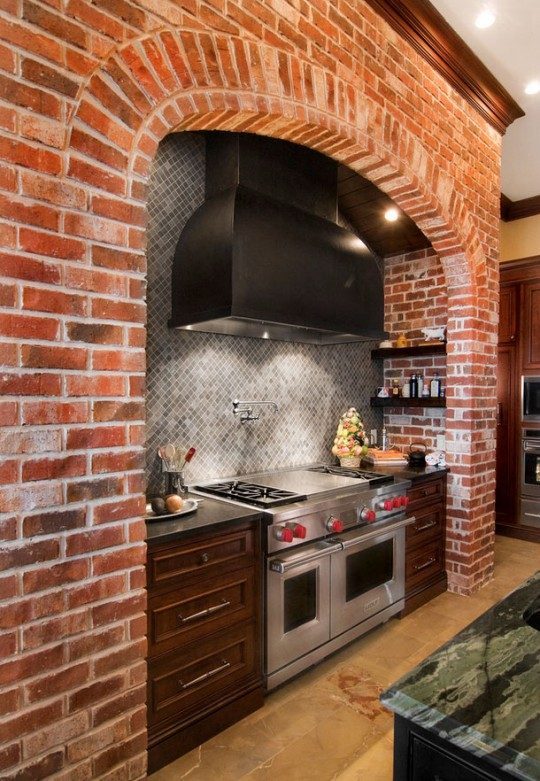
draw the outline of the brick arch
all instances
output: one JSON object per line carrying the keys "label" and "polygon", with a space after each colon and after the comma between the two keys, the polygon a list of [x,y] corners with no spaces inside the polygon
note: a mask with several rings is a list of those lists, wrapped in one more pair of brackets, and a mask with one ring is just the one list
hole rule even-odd
{"label": "brick arch", "polygon": [[[91,77],[80,97],[69,131],[67,175],[85,181],[103,193],[90,199],[88,216],[73,217],[74,232],[105,243],[143,252],[146,193],[153,159],[159,143],[168,133],[192,130],[222,130],[254,132],[300,143],[333,157],[380,187],[412,218],[430,240],[441,260],[448,292],[448,385],[447,440],[450,444],[449,460],[456,473],[450,486],[448,558],[451,588],[462,591],[474,590],[469,576],[462,576],[461,549],[481,527],[492,541],[488,490],[480,488],[474,503],[464,499],[462,476],[466,476],[475,437],[463,420],[462,387],[468,374],[470,384],[484,357],[477,344],[467,343],[472,328],[489,343],[492,324],[477,316],[479,298],[487,298],[488,278],[483,246],[466,204],[448,176],[435,165],[428,150],[401,122],[389,115],[380,123],[380,111],[363,92],[363,84],[353,84],[303,59],[259,43],[218,33],[161,31],[132,41],[111,55]],[[479,582],[491,567],[488,545],[482,574],[471,579]]]}
{"label": "brick arch", "polygon": [[[474,295],[486,263],[482,247],[463,199],[431,159],[428,150],[396,119],[387,117],[383,125],[378,120],[378,112],[363,92],[363,84],[349,82],[301,58],[257,42],[216,33],[209,29],[203,33],[164,30],[135,39],[110,55],[82,89],[68,129],[67,152],[84,151],[87,125],[103,137],[104,149],[92,149],[92,140],[87,138],[86,151],[113,169],[112,175],[143,182],[148,177],[152,158],[161,139],[168,133],[180,130],[220,129],[253,132],[293,141],[327,154],[376,184],[420,227],[438,252],[451,289],[456,279]],[[115,155],[114,147],[126,150]],[[92,106],[99,112],[92,118]]]}

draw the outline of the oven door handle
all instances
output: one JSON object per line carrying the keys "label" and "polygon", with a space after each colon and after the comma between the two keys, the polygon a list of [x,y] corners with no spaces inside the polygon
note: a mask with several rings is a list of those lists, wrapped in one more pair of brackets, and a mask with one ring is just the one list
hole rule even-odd
{"label": "oven door handle", "polygon": [[323,549],[312,551],[304,556],[291,558],[291,560],[276,558],[269,560],[269,569],[273,572],[283,574],[299,567],[330,555],[343,549],[340,542],[329,544]]}
{"label": "oven door handle", "polygon": [[540,455],[540,447],[537,445],[532,445],[532,446],[525,443],[523,448],[525,452],[530,453],[536,454]]}
{"label": "oven door handle", "polygon": [[384,528],[379,527],[371,529],[370,531],[365,531],[350,539],[340,539],[343,549],[351,548],[364,542],[385,534],[391,533],[399,529],[413,524],[416,520],[416,516],[410,516]]}

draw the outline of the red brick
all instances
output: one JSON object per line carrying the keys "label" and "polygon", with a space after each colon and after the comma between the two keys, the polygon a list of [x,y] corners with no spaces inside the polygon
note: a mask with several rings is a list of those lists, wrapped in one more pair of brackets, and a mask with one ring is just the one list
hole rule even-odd
{"label": "red brick", "polygon": [[60,321],[56,319],[31,316],[30,315],[0,314],[0,335],[7,336],[11,338],[21,338],[31,340],[39,339],[52,341],[56,339],[60,330]]}
{"label": "red brick", "polygon": [[85,252],[85,246],[84,242],[78,239],[51,234],[25,228],[21,228],[19,233],[20,239],[20,245],[23,250],[40,255],[71,260],[83,260]]}
{"label": "red brick", "polygon": [[26,686],[26,698],[28,703],[34,703],[45,698],[50,697],[51,691],[68,691],[88,681],[90,677],[90,666],[86,661],[72,666],[65,669],[32,682]]}
{"label": "red brick", "polygon": [[66,379],[67,383],[66,387],[68,396],[123,396],[125,393],[125,377],[118,375],[79,375],[69,375]]}
{"label": "red brick", "polygon": [[68,589],[66,593],[68,607],[71,609],[112,597],[116,597],[125,591],[125,581],[123,576],[114,574],[109,577],[103,578]]}
{"label": "red brick", "polygon": [[[16,680],[25,677],[31,677],[41,670],[54,670],[63,664],[62,644],[59,644],[50,648],[25,654],[0,664],[0,683],[12,683]],[[5,740],[14,737],[18,737],[22,734],[22,728],[27,726],[29,731],[40,725],[39,716],[40,711],[34,711],[29,713],[21,714],[7,723],[0,724],[0,740]],[[46,713],[50,709],[51,714],[58,716],[62,709],[62,702],[58,701],[45,708],[41,712]],[[21,728],[21,732],[17,732],[14,728],[17,723]]]}
{"label": "red brick", "polygon": [[63,423],[68,423],[75,424],[88,422],[89,411],[87,403],[83,401],[76,402],[39,401],[37,402],[25,402],[22,406],[22,416],[23,424],[32,425],[41,425]]}
{"label": "red brick", "polygon": [[89,573],[89,562],[85,559],[79,559],[72,561],[67,561],[47,567],[47,570],[32,570],[23,574],[23,590],[25,594],[32,593],[73,582],[77,582],[86,578]]}
{"label": "red brick", "polygon": [[0,426],[12,426],[17,424],[18,420],[19,404],[14,401],[0,401]]}
{"label": "red brick", "polygon": [[67,489],[66,498],[67,502],[78,502],[114,496],[122,493],[122,478],[116,477],[106,477],[102,478],[97,478],[81,480],[68,484]]}
{"label": "red brick", "polygon": [[23,629],[23,646],[24,650],[38,648],[44,644],[64,640],[69,637],[84,632],[90,628],[89,616],[86,610],[70,613],[33,623]]}
{"label": "red brick", "polygon": [[[0,750],[0,771],[2,771],[12,767],[20,762],[21,758],[21,748],[19,742],[15,742]],[[7,779],[7,776],[3,777]]]}
{"label": "red brick", "polygon": [[129,547],[125,546],[118,550],[92,557],[92,571],[94,575],[104,574],[125,569],[139,565],[143,565],[146,560],[146,546],[141,545]]}
{"label": "red brick", "polygon": [[143,497],[135,499],[126,499],[118,501],[110,502],[93,507],[93,520],[95,524],[101,524],[135,517],[143,515],[145,510],[145,502]]}
{"label": "red brick", "polygon": [[75,556],[105,548],[120,546],[125,543],[125,535],[123,526],[117,526],[101,528],[70,535],[66,541],[66,556]]}
{"label": "red brick", "polygon": [[129,451],[120,453],[100,453],[92,456],[92,473],[125,472],[133,470],[140,470],[144,469],[145,462],[144,453],[141,451]]}
{"label": "red brick", "polygon": [[93,417],[94,421],[99,422],[127,420],[144,420],[145,417],[144,404],[133,401],[124,402],[110,401],[95,401],[93,407]]}
{"label": "red brick", "polygon": [[23,547],[3,548],[0,552],[0,570],[4,570],[16,567],[20,567],[41,562],[45,562],[58,557],[59,553],[59,544],[57,540],[50,540],[35,542],[26,542]]}
{"label": "red brick", "polygon": [[146,271],[146,263],[144,255],[108,247],[103,247],[99,245],[93,245],[92,250],[92,260],[95,265],[111,269],[140,272]]}
{"label": "red brick", "polygon": [[126,436],[125,429],[121,426],[104,426],[100,427],[93,427],[73,429],[68,432],[67,439],[67,449],[81,449],[115,447],[121,446],[126,444]]}
{"label": "red brick", "polygon": [[0,136],[0,157],[6,161],[42,172],[57,175],[61,172],[61,158],[58,153],[38,148],[29,144]]}
{"label": "red brick", "polygon": [[124,675],[119,674],[102,680],[94,682],[87,686],[75,691],[68,696],[68,707],[70,713],[98,702],[109,698],[125,688]]}
{"label": "red brick", "polygon": [[39,368],[79,369],[85,369],[87,362],[87,355],[86,350],[77,348],[68,348],[51,346],[23,345],[22,350],[22,362],[24,367]]}
{"label": "red brick", "polygon": [[88,303],[86,297],[73,295],[73,292],[67,293],[35,288],[25,287],[23,291],[23,308],[26,309],[70,315],[76,315],[83,316],[87,314]]}
{"label": "red brick", "polygon": [[0,251],[0,266],[3,276],[29,280],[53,284],[59,284],[61,280],[61,275],[59,266],[54,263],[38,260],[25,256],[5,253]]}
{"label": "red brick", "polygon": [[23,534],[25,537],[36,536],[44,534],[52,534],[74,529],[79,528],[85,525],[86,515],[86,508],[78,508],[66,510],[48,511],[33,515],[28,515],[23,518]]}

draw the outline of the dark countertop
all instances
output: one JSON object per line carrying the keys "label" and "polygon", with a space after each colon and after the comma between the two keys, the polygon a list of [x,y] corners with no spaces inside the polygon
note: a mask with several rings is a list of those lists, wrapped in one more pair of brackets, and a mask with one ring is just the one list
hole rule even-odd
{"label": "dark countertop", "polygon": [[159,520],[147,520],[147,541],[149,545],[168,542],[177,539],[185,533],[237,520],[250,520],[259,517],[260,513],[250,508],[245,508],[215,499],[207,497],[202,497],[188,493],[186,498],[197,499],[199,504],[195,512],[181,516]]}
{"label": "dark countertop", "polygon": [[399,479],[407,479],[413,482],[419,479],[439,474],[447,474],[449,471],[449,467],[427,466],[419,468],[412,468],[408,466],[397,466],[393,467],[387,466],[364,465],[367,470],[383,474],[389,474]]}
{"label": "dark countertop", "polygon": [[449,641],[381,695],[381,700],[387,708],[518,778],[533,781],[540,779],[540,632],[528,626],[522,618],[523,611],[538,597],[540,590],[540,571]]}

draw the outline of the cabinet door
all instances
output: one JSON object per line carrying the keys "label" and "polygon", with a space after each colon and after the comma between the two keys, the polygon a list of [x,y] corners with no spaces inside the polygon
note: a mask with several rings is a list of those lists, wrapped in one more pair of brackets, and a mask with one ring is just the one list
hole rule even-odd
{"label": "cabinet door", "polygon": [[514,284],[502,284],[500,290],[500,306],[498,340],[499,344],[510,344],[516,342],[517,324],[517,312],[518,286]]}
{"label": "cabinet door", "polygon": [[540,370],[540,280],[523,284],[522,289],[522,366],[523,371]]}
{"label": "cabinet door", "polygon": [[497,383],[497,439],[496,462],[496,505],[497,521],[505,523],[515,523],[516,509],[516,475],[515,390],[515,348],[511,346],[499,347],[498,356]]}

